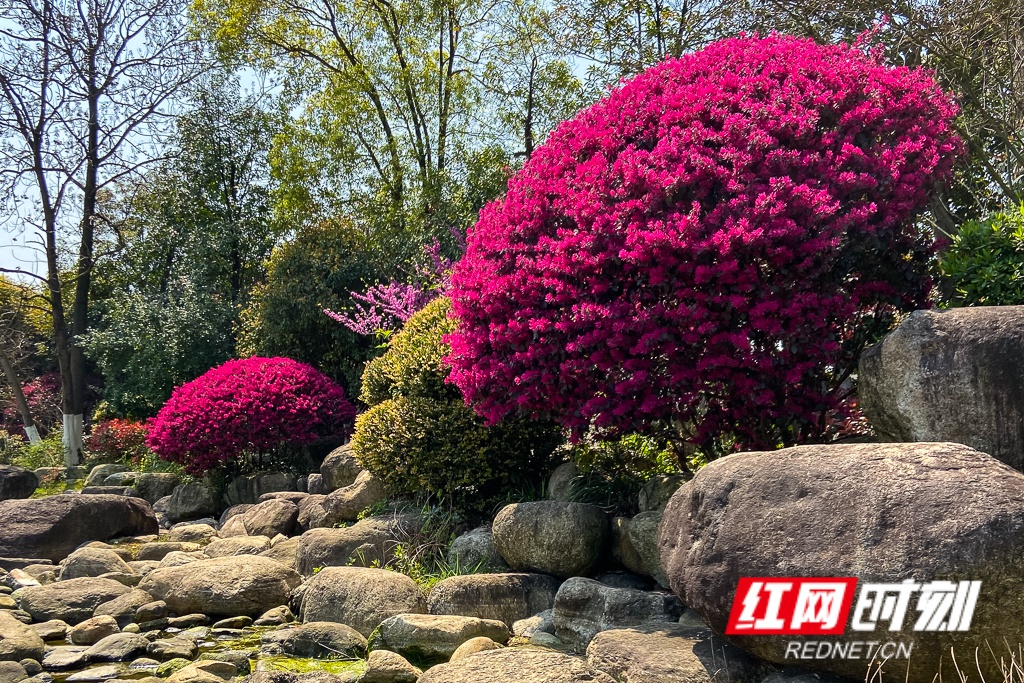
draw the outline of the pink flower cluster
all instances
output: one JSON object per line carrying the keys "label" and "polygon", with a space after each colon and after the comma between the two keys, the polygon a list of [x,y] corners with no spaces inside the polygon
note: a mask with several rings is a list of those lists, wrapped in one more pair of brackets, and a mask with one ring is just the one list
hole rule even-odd
{"label": "pink flower cluster", "polygon": [[963,145],[952,129],[956,106],[923,69],[888,68],[856,47],[818,45],[811,40],[776,36],[730,38],[642,73],[555,130],[510,183],[506,197],[485,207],[452,277],[451,299],[460,328],[451,337],[451,379],[477,411],[492,423],[511,413],[553,418],[579,433],[591,424],[615,430],[641,430],[657,421],[696,426],[691,440],[704,445],[720,434],[733,434],[738,448],[770,448],[823,435],[826,410],[833,408],[863,346],[900,311],[928,305],[930,237],[914,219],[949,173]]}
{"label": "pink flower cluster", "polygon": [[256,454],[270,452],[284,444],[303,445],[325,436],[344,436],[351,432],[356,412],[339,385],[309,365],[285,358],[253,357],[239,360],[232,360],[175,389],[170,398],[151,423],[146,444],[163,459],[182,464],[189,473],[200,474],[247,453]]}

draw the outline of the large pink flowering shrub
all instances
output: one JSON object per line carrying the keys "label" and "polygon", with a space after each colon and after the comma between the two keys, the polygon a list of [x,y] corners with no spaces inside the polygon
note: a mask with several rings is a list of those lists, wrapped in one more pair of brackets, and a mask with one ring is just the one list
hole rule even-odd
{"label": "large pink flowering shrub", "polygon": [[272,452],[284,446],[299,446],[311,443],[322,437],[344,436],[350,433],[356,412],[339,385],[309,365],[285,358],[253,357],[239,360],[232,360],[177,388],[150,425],[147,443],[162,459],[182,464],[189,473],[198,474],[227,463],[233,463],[243,455],[259,455]]}
{"label": "large pink flowering shrub", "polygon": [[768,448],[822,437],[830,410],[840,403],[862,347],[889,326],[898,312],[928,305],[931,239],[915,217],[947,176],[962,145],[951,127],[957,107],[924,70],[888,67],[856,46],[821,46],[810,40],[777,36],[729,39],[647,70],[558,128],[512,180],[506,197],[487,206],[469,237],[467,254],[453,272],[451,297],[460,328],[450,337],[452,378],[478,412],[493,421],[513,412],[552,417],[579,433],[592,425],[622,432],[672,426],[693,444],[708,446],[723,436],[729,447]]}

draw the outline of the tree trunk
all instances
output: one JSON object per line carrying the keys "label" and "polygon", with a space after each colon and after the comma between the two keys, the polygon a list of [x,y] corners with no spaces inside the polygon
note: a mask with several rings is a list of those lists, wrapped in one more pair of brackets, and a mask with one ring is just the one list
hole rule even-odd
{"label": "tree trunk", "polygon": [[6,376],[21,415],[25,431],[30,443],[39,443],[41,439],[32,417],[31,411],[10,358],[5,352],[0,352],[0,366]]}

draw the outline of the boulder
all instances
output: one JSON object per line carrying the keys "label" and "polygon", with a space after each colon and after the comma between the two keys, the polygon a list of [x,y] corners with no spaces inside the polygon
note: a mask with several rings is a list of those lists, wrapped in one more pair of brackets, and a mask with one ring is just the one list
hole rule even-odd
{"label": "boulder", "polygon": [[325,659],[353,659],[365,657],[367,649],[367,639],[355,629],[343,624],[330,622],[310,622],[291,628],[286,628],[262,634],[260,642],[264,645],[277,645],[286,654],[298,657]]}
{"label": "boulder", "polygon": [[280,606],[267,611],[258,617],[254,622],[254,626],[262,626],[283,625],[295,621],[295,617],[288,606]]}
{"label": "boulder", "polygon": [[522,648],[506,648],[476,654],[456,662],[435,666],[425,672],[417,683],[530,683],[616,683],[609,675],[592,668],[581,659],[557,652],[546,650]]}
{"label": "boulder", "polygon": [[171,552],[193,553],[201,550],[201,546],[198,543],[177,541],[162,541],[148,543],[141,545],[138,550],[137,556],[139,560],[148,561],[160,561],[167,557]]}
{"label": "boulder", "polygon": [[724,680],[760,682],[771,669],[762,663],[704,629],[694,629],[668,624],[653,624],[627,629],[607,630],[597,634],[586,650],[588,664],[624,683],[717,683]]}
{"label": "boulder", "polygon": [[62,564],[59,576],[61,580],[65,580],[84,577],[95,577],[112,572],[132,574],[132,570],[122,558],[115,551],[99,548],[85,547],[72,552]]}
{"label": "boulder", "polygon": [[311,495],[325,495],[331,492],[331,489],[325,484],[321,474],[317,473],[308,475],[306,482],[306,492]]}
{"label": "boulder", "polygon": [[411,664],[399,654],[385,650],[376,650],[369,653],[366,669],[358,683],[416,683],[422,674],[421,670]]}
{"label": "boulder", "polygon": [[330,452],[325,458],[320,468],[320,474],[323,484],[329,492],[346,487],[354,483],[364,469],[355,457],[351,444],[346,444]]}
{"label": "boulder", "polygon": [[482,572],[507,572],[509,568],[496,549],[490,527],[480,527],[458,536],[452,543],[446,555],[447,562],[459,572],[471,573]]}
{"label": "boulder", "polygon": [[271,559],[247,555],[195,561],[182,566],[158,568],[146,576],[139,585],[140,589],[167,603],[168,610],[181,614],[197,612],[210,615],[227,616],[247,615],[256,616],[273,607],[286,604],[292,590],[300,584],[301,578],[296,572]]}
{"label": "boulder", "polygon": [[501,645],[486,637],[475,637],[465,642],[457,648],[450,658],[449,662],[457,662],[471,655],[482,652],[500,649]]}
{"label": "boulder", "polygon": [[640,559],[640,567],[630,567],[633,571],[652,577],[662,588],[669,588],[669,582],[662,565],[662,560],[658,544],[658,533],[663,511],[658,510],[639,513],[630,520],[627,531],[630,542]]}
{"label": "boulder", "polygon": [[567,462],[559,465],[551,474],[547,483],[547,498],[551,500],[562,501],[569,501],[571,490],[573,483],[580,475],[580,471],[575,462]]}
{"label": "boulder", "polygon": [[126,487],[133,486],[139,473],[128,471],[114,473],[106,477],[99,485],[106,487]]}
{"label": "boulder", "polygon": [[177,637],[165,638],[156,640],[150,643],[147,647],[147,654],[159,661],[167,661],[179,658],[192,660],[199,650],[195,641],[191,639],[179,636]]}
{"label": "boulder", "polygon": [[0,500],[17,499],[25,499],[33,494],[39,483],[39,477],[31,470],[11,465],[0,465]]}
{"label": "boulder", "polygon": [[413,531],[419,529],[422,522],[419,517],[411,515],[384,517],[369,517],[345,528],[323,528],[311,529],[300,536],[296,557],[298,571],[304,575],[310,575],[318,568],[333,566],[369,566],[375,563],[382,565],[392,559],[394,548]]}
{"label": "boulder", "polygon": [[205,547],[203,551],[209,558],[225,557],[243,555],[256,555],[270,549],[270,539],[265,536],[235,536],[237,537],[222,538],[214,541]]}
{"label": "boulder", "polygon": [[230,538],[248,535],[244,521],[244,515],[240,514],[232,517],[222,525],[218,533],[218,537],[223,538]]}
{"label": "boulder", "polygon": [[130,468],[121,464],[110,463],[106,464],[100,464],[93,467],[86,479],[85,486],[102,486],[107,478],[116,473],[127,472]]}
{"label": "boulder", "polygon": [[253,507],[255,504],[239,504],[228,507],[221,515],[218,521],[218,526],[222,527],[231,519],[242,514]]}
{"label": "boulder", "polygon": [[95,609],[100,605],[129,592],[130,588],[114,580],[103,578],[76,578],[47,585],[21,589],[17,593],[22,609],[29,613],[35,621],[45,621],[57,618],[70,624],[77,624],[93,616]]}
{"label": "boulder", "polygon": [[270,549],[263,551],[258,555],[278,561],[293,569],[298,570],[297,559],[297,553],[300,541],[300,537],[293,537],[273,544]]}
{"label": "boulder", "polygon": [[552,608],[560,582],[553,577],[541,574],[515,573],[452,576],[439,582],[431,589],[428,598],[428,606],[430,614],[443,614],[469,616],[500,621],[509,626],[516,622]]}
{"label": "boulder", "polygon": [[0,683],[19,683],[29,677],[27,670],[18,662],[14,661],[6,661],[0,660]]}
{"label": "boulder", "polygon": [[145,473],[136,473],[134,487],[138,496],[153,504],[166,496],[171,496],[179,483],[179,477],[172,473]]}
{"label": "boulder", "polygon": [[173,567],[180,566],[209,558],[206,554],[200,551],[193,552],[173,551],[168,553],[164,557],[158,564],[156,568]]}
{"label": "boulder", "polygon": [[391,650],[413,660],[428,662],[446,662],[462,644],[473,638],[482,637],[504,644],[509,640],[511,634],[508,627],[501,621],[460,616],[420,614],[400,614],[383,621],[373,643],[373,648]]}
{"label": "boulder", "polygon": [[595,580],[605,585],[615,588],[624,588],[645,591],[650,591],[654,589],[656,584],[650,577],[632,573],[615,571],[600,573],[594,577]]}
{"label": "boulder", "polygon": [[[134,616],[134,621],[139,624],[155,621],[166,618],[168,613],[166,603],[161,600],[155,600],[139,606],[136,610]],[[145,591],[137,591],[141,594]]]}
{"label": "boulder", "polygon": [[209,660],[192,663],[177,670],[167,679],[169,683],[221,683],[232,680],[237,672],[235,665],[224,661]]}
{"label": "boulder", "polygon": [[111,495],[131,497],[138,497],[137,491],[131,486],[110,486],[103,485],[99,486],[85,486],[79,493],[82,495]]}
{"label": "boulder", "polygon": [[240,476],[233,479],[228,483],[225,494],[227,504],[231,506],[242,504],[255,504],[263,494],[271,492],[296,490],[296,480],[293,475],[280,472],[266,472],[257,474]]}
{"label": "boulder", "polygon": [[[914,631],[919,594],[912,595],[906,618],[896,625],[880,618],[874,631],[851,631],[833,642],[868,641],[874,633],[891,641],[913,642],[913,671],[904,672],[905,660],[893,659],[886,668],[887,677],[918,683],[928,683],[940,668],[949,671],[955,661],[974,662],[976,648],[985,653],[990,643],[1017,642],[1024,615],[1024,475],[995,459],[960,444],[865,444],[806,446],[770,452],[735,454],[709,464],[677,492],[666,507],[660,531],[661,559],[673,590],[717,632],[724,633],[740,577],[857,577],[862,584],[970,580],[982,581],[969,632]],[[766,660],[784,664],[787,636],[730,636],[734,643]],[[867,673],[868,659],[816,658],[816,669],[861,680]],[[982,674],[988,679],[1001,679],[987,667]]]}
{"label": "boulder", "polygon": [[200,543],[205,543],[217,537],[217,530],[208,524],[185,524],[173,527],[167,536],[167,540],[171,542]]}
{"label": "boulder", "polygon": [[299,513],[297,520],[297,526],[299,530],[304,531],[314,528],[319,528],[328,526],[325,522],[327,515],[326,511],[323,507],[323,502],[326,498],[326,495],[309,495],[298,503]]}
{"label": "boulder", "polygon": [[[154,597],[145,591],[134,589],[112,600],[98,605],[94,612],[96,616],[109,616],[116,620],[121,629],[128,624],[136,620],[137,612],[143,607],[154,602]],[[138,621],[148,621],[151,619],[142,619]]]}
{"label": "boulder", "polygon": [[36,631],[24,624],[4,610],[0,610],[0,661],[20,661],[26,659],[42,660],[45,648],[44,641]]}
{"label": "boulder", "polygon": [[247,533],[251,536],[264,536],[271,538],[279,534],[289,536],[293,531],[298,515],[298,506],[293,502],[279,498],[275,498],[257,504],[242,515],[243,522]]}
{"label": "boulder", "polygon": [[360,513],[386,499],[386,490],[381,480],[373,475],[369,471],[363,470],[358,475],[352,484],[333,491],[325,497],[321,504],[327,515],[322,523],[330,526],[343,522],[357,521]]}
{"label": "boulder", "polygon": [[0,527],[4,532],[0,537],[0,557],[44,558],[54,562],[60,561],[85,542],[112,538],[156,533],[159,527],[153,509],[143,499],[103,495],[92,496],[56,495],[37,499],[0,501]]}
{"label": "boulder", "polygon": [[91,662],[119,662],[126,661],[145,654],[150,641],[141,635],[132,633],[116,633],[100,640],[85,651],[85,657]]}
{"label": "boulder", "polygon": [[880,342],[865,350],[860,360],[858,387],[860,405],[878,435],[887,441],[928,442],[957,442],[993,456],[1020,471],[1024,466],[1024,306],[999,306],[916,311]]}
{"label": "boulder", "polygon": [[67,639],[74,645],[91,646],[108,636],[121,632],[117,621],[109,615],[103,615],[88,619],[70,628],[67,634]]}
{"label": "boulder", "polygon": [[394,572],[380,569],[357,567],[326,567],[315,575],[307,584],[302,599],[301,616],[304,623],[328,621],[346,624],[367,637],[387,618],[400,614],[426,613],[426,602],[417,584],[407,576]]}
{"label": "boulder", "polygon": [[219,503],[216,491],[202,482],[197,481],[175,486],[165,513],[170,522],[189,521],[217,514]]}
{"label": "boulder", "polygon": [[666,592],[650,592],[625,588],[614,588],[590,579],[575,577],[567,580],[561,585],[555,598],[552,614],[555,635],[565,643],[583,652],[596,634],[602,631],[629,627],[653,622],[676,623],[684,611],[684,606],[676,596]]}
{"label": "boulder", "polygon": [[56,646],[47,649],[41,661],[43,668],[47,671],[61,671],[78,668],[85,665],[87,661],[86,651],[90,648],[82,646]]}
{"label": "boulder", "polygon": [[554,625],[552,619],[552,610],[549,609],[530,617],[518,620],[512,624],[512,631],[515,636],[528,639],[537,633],[545,633],[554,634]]}
{"label": "boulder", "polygon": [[604,557],[609,538],[609,525],[604,512],[597,506],[579,503],[558,501],[539,501],[507,505],[495,518],[492,527],[495,544],[500,554],[510,567],[518,571],[538,571],[565,578],[590,574]]}
{"label": "boulder", "polygon": [[34,631],[45,641],[56,641],[65,639],[68,628],[68,624],[60,620],[51,620],[43,622],[30,624],[30,628]]}
{"label": "boulder", "polygon": [[670,498],[687,479],[686,475],[678,474],[655,476],[646,482],[641,489],[638,499],[638,505],[641,512],[660,510],[664,508]]}

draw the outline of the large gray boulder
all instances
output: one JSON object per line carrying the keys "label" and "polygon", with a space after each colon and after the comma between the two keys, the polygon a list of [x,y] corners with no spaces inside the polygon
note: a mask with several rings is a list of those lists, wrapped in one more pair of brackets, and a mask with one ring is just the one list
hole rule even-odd
{"label": "large gray boulder", "polygon": [[[886,668],[887,676],[912,683],[930,683],[937,671],[953,669],[952,651],[958,662],[974,662],[976,648],[986,653],[991,643],[1017,642],[1024,617],[1024,475],[991,457],[962,445],[945,443],[806,446],[771,452],[735,454],[709,464],[675,494],[666,508],[660,530],[661,559],[674,592],[718,633],[724,633],[740,577],[857,577],[861,584],[966,580],[982,581],[969,632],[914,631],[918,596],[913,597],[903,623],[891,632],[888,620],[879,620],[875,631],[851,631],[830,640],[851,642],[878,639],[913,643],[913,667],[907,675],[904,660],[892,660]],[[731,641],[767,661],[787,663],[784,652],[790,636],[731,636]],[[815,659],[817,669],[862,680],[868,672],[868,659]],[[988,666],[989,659],[982,659],[986,679],[1002,680]]]}
{"label": "large gray boulder", "polygon": [[296,491],[296,479],[294,475],[281,472],[265,472],[259,474],[239,476],[233,479],[228,483],[225,493],[226,503],[230,506],[242,504],[256,504],[262,495],[269,492]]}
{"label": "large gray boulder", "polygon": [[520,648],[508,648],[479,653],[453,663],[443,664],[430,668],[419,678],[419,683],[616,683],[611,676],[593,668],[579,658],[548,650]]}
{"label": "large gray boulder", "polygon": [[0,500],[17,499],[25,499],[32,495],[39,483],[39,479],[34,471],[11,465],[0,465]]}
{"label": "large gray boulder", "polygon": [[560,583],[556,578],[545,574],[508,573],[504,574],[481,574],[454,576],[438,582],[431,590],[428,596],[429,613],[468,616],[501,621],[510,627],[516,622],[552,608]]}
{"label": "large gray boulder", "polygon": [[0,661],[13,661],[17,662],[26,659],[41,660],[45,649],[45,643],[35,630],[24,624],[4,610],[0,610]]}
{"label": "large gray boulder", "polygon": [[85,577],[94,577],[113,572],[125,574],[130,574],[134,573],[130,566],[113,550],[91,547],[84,547],[73,552],[63,561],[59,575],[61,580]]}
{"label": "large gray boulder", "polygon": [[423,523],[415,514],[366,518],[348,527],[311,529],[300,536],[296,557],[298,571],[304,575],[310,575],[319,568],[333,566],[370,566],[374,564],[382,565],[392,559],[395,548]]}
{"label": "large gray boulder", "polygon": [[556,595],[552,612],[552,619],[556,637],[582,652],[597,633],[607,630],[617,629],[652,623],[676,623],[684,610],[683,604],[675,595],[665,592],[651,592],[627,588],[615,588],[590,579],[575,577],[563,582]]}
{"label": "large gray boulder", "polygon": [[320,503],[326,514],[319,524],[331,526],[343,522],[355,521],[363,511],[384,500],[387,493],[382,481],[373,475],[369,471],[363,470],[357,476],[353,483],[333,491],[324,498]]}
{"label": "large gray boulder", "polygon": [[20,589],[16,593],[22,609],[29,613],[35,622],[40,622],[57,619],[73,625],[92,617],[96,608],[100,605],[129,592],[130,588],[115,580],[95,577],[97,578],[77,578],[45,585]]}
{"label": "large gray boulder", "polygon": [[176,486],[173,491],[165,513],[168,519],[172,522],[190,521],[216,515],[219,505],[217,494],[215,490],[202,482],[196,481]]}
{"label": "large gray boulder", "polygon": [[327,621],[347,624],[367,637],[387,618],[400,614],[426,613],[426,603],[417,584],[408,576],[387,570],[359,567],[327,567],[319,572],[307,583],[302,597],[301,618],[306,623]]}
{"label": "large gray boulder", "polygon": [[[320,468],[320,481],[318,485],[323,487],[327,493],[353,484],[363,468],[355,458],[351,444],[346,444],[330,452],[325,458]],[[318,493],[321,491],[310,491],[310,493]]]}
{"label": "large gray boulder", "polygon": [[72,495],[56,495],[37,499],[0,501],[0,557],[42,558],[57,562],[63,559],[78,547],[90,541],[103,541],[117,537],[156,534],[160,528],[151,506],[143,499],[105,495],[86,496]]}
{"label": "large gray boulder", "polygon": [[447,661],[462,644],[474,638],[483,637],[500,644],[506,644],[511,635],[508,627],[500,621],[461,616],[420,614],[400,614],[383,621],[372,645],[373,649],[384,649],[396,652],[415,661],[439,663]]}
{"label": "large gray boulder", "polygon": [[517,571],[533,571],[547,573],[561,577],[584,576],[593,572],[605,555],[609,541],[609,524],[604,512],[597,506],[579,503],[559,501],[539,501],[508,505],[499,512],[492,525],[494,541],[499,553],[511,568]]}
{"label": "large gray boulder", "polygon": [[242,515],[243,523],[247,532],[251,536],[264,536],[272,538],[279,534],[289,536],[294,529],[298,516],[299,510],[296,503],[282,499],[271,499],[257,504]]}
{"label": "large gray boulder", "polygon": [[258,616],[271,608],[286,604],[292,591],[301,583],[301,577],[293,570],[271,559],[248,555],[194,561],[180,566],[159,568],[152,571],[140,582],[138,588],[167,603],[168,610],[180,614],[200,613],[213,616]]}
{"label": "large gray boulder", "polygon": [[172,473],[136,473],[134,487],[138,496],[153,504],[164,497],[172,495],[174,490],[179,483],[179,477]]}
{"label": "large gray boulder", "polygon": [[915,311],[895,330],[877,344],[865,350],[860,361],[858,390],[861,406],[878,435],[888,441],[962,443],[989,454],[1018,470],[1024,469],[1024,306],[958,308],[942,311]]}

